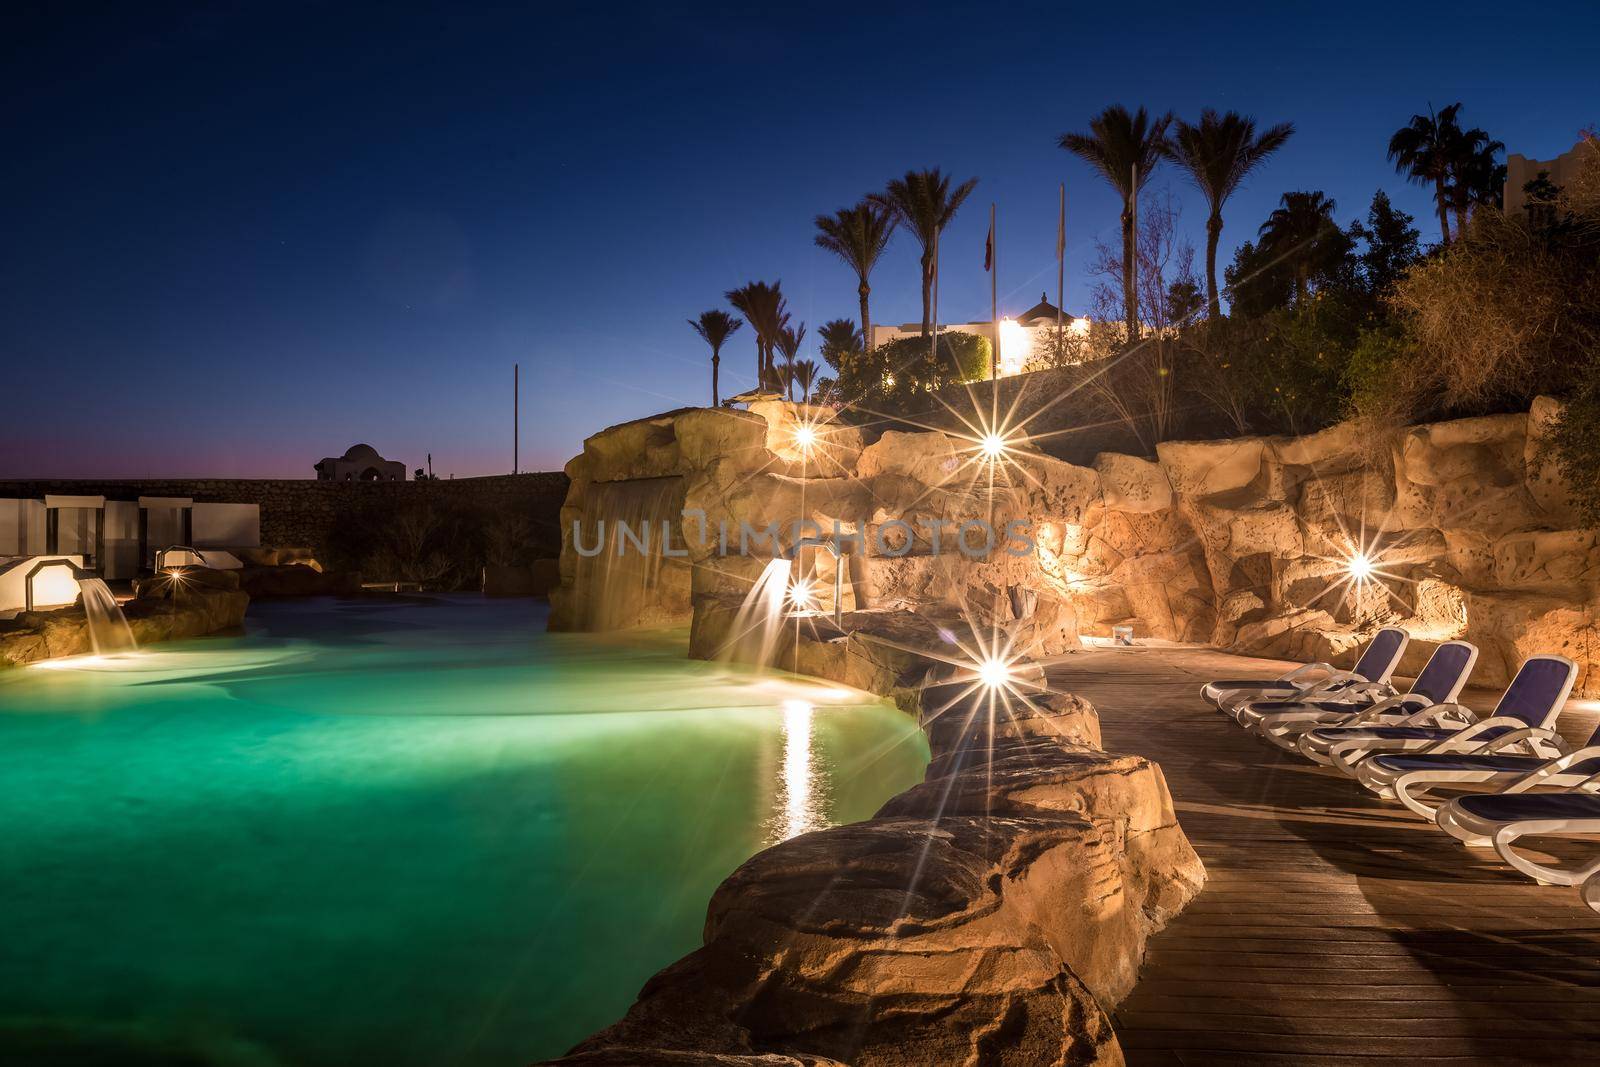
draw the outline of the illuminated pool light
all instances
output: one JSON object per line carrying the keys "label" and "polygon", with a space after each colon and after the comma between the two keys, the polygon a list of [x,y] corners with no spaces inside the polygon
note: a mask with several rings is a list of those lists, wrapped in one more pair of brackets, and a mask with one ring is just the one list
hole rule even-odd
{"label": "illuminated pool light", "polygon": [[1350,576],[1358,581],[1364,581],[1370,578],[1375,570],[1375,562],[1363,552],[1356,552],[1345,563]]}
{"label": "illuminated pool light", "polygon": [[990,658],[980,662],[977,668],[977,674],[980,681],[988,688],[995,689],[1008,685],[1011,680],[1011,670],[1009,664],[1002,660],[994,658]]}
{"label": "illuminated pool light", "polygon": [[988,459],[995,459],[999,457],[1007,450],[1008,444],[1005,438],[998,434],[990,432],[983,437],[980,442],[981,451]]}
{"label": "illuminated pool light", "polygon": [[788,595],[791,602],[795,607],[801,610],[808,610],[815,606],[815,600],[813,582],[808,579],[799,579],[790,586]]}
{"label": "illuminated pool light", "polygon": [[797,446],[802,452],[809,452],[817,441],[817,431],[813,426],[804,424],[797,427],[794,433],[794,439]]}

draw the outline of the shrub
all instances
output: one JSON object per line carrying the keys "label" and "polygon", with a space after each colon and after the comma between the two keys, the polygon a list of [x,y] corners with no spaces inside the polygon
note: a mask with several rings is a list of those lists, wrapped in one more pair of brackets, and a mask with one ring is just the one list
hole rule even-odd
{"label": "shrub", "polygon": [[945,386],[986,379],[990,373],[990,342],[982,336],[956,332],[938,334],[936,353],[926,339],[919,337],[901,338],[843,359],[837,386],[843,398],[868,410],[904,412],[925,407],[930,393]]}

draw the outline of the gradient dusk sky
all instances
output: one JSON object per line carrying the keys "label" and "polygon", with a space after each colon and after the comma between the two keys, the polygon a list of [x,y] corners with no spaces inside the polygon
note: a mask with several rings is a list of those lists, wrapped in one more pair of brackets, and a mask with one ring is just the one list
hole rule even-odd
{"label": "gradient dusk sky", "polygon": [[[1056,182],[1068,183],[1068,311],[1086,308],[1095,240],[1115,238],[1118,206],[1108,187],[1055,142],[1111,102],[1195,115],[1206,105],[1297,124],[1297,136],[1228,203],[1222,260],[1255,230],[1285,189],[1324,189],[1348,223],[1382,186],[1435,237],[1425,192],[1404,182],[1385,158],[1386,138],[1415,112],[1464,100],[1463,119],[1536,159],[1562,153],[1600,116],[1596,4],[1497,4],[1127,4],[674,7],[271,3],[9,4],[0,19],[3,151],[0,176],[0,477],[311,476],[314,461],[365,440],[389,457],[462,477],[511,469],[511,364],[522,363],[522,469],[558,469],[596,429],[709,398],[708,352],[684,322],[748,279],[781,279],[795,317],[811,324],[857,314],[852,273],[812,244],[812,216],[844,206],[910,168],[934,165],[981,183],[943,241],[942,320],[987,319],[990,293],[982,265],[988,203],[999,203],[1000,311],[1017,313],[1054,288]],[[877,321],[906,322],[920,315],[914,241],[900,234],[873,281]],[[724,354],[724,393],[753,381],[753,340],[746,329]],[[1202,200],[1168,167],[1149,189],[1170,188],[1199,247]]]}

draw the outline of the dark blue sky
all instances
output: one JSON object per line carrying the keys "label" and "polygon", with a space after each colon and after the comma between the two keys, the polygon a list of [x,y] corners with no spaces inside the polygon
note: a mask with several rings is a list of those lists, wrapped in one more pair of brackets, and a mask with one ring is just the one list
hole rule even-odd
{"label": "dark blue sky", "polygon": [[[0,21],[0,390],[0,476],[310,476],[314,461],[364,439],[392,458],[462,476],[510,469],[510,364],[522,362],[522,467],[556,469],[601,426],[709,398],[707,351],[684,323],[744,280],[781,278],[795,315],[811,324],[856,313],[853,275],[811,244],[813,215],[845,205],[910,167],[937,165],[981,185],[945,237],[941,319],[988,317],[982,250],[989,201],[999,201],[1001,313],[1022,311],[1053,285],[1056,182],[1068,182],[1068,310],[1086,306],[1094,241],[1115,236],[1117,204],[1107,187],[1054,142],[1113,101],[1195,115],[1206,104],[1298,124],[1299,134],[1227,206],[1223,261],[1287,189],[1325,189],[1348,222],[1381,185],[1432,234],[1424,191],[1404,184],[1384,157],[1387,136],[1416,111],[1462,99],[1465,117],[1524,154],[1545,158],[1570,148],[1580,128],[1600,120],[1596,5],[1351,4],[970,6],[961,10],[867,5],[626,10],[610,5],[433,8],[281,3],[8,6]],[[897,323],[920,315],[914,241],[902,234],[874,279],[874,318]],[[749,384],[754,361],[748,330],[724,353],[725,387]],[[1199,245],[1201,200],[1170,169],[1154,180],[1176,194]]]}

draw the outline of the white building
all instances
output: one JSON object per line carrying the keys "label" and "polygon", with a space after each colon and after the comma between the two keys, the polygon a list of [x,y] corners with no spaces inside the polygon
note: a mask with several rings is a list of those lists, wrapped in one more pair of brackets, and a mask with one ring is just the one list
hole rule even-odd
{"label": "white building", "polygon": [[[937,325],[937,331],[973,334],[987,338],[991,345],[991,352],[998,352],[999,363],[998,376],[1004,377],[1022,373],[1033,354],[1034,340],[1039,330],[1054,330],[1058,323],[1058,309],[1041,293],[1041,301],[1015,318],[1003,317],[996,323],[987,321]],[[901,338],[921,336],[921,323],[909,323],[896,326],[874,324],[869,343],[872,348]],[[1090,328],[1089,317],[1064,313],[1059,316],[1059,322],[1073,336],[1086,336]],[[997,344],[996,325],[999,333]]]}

